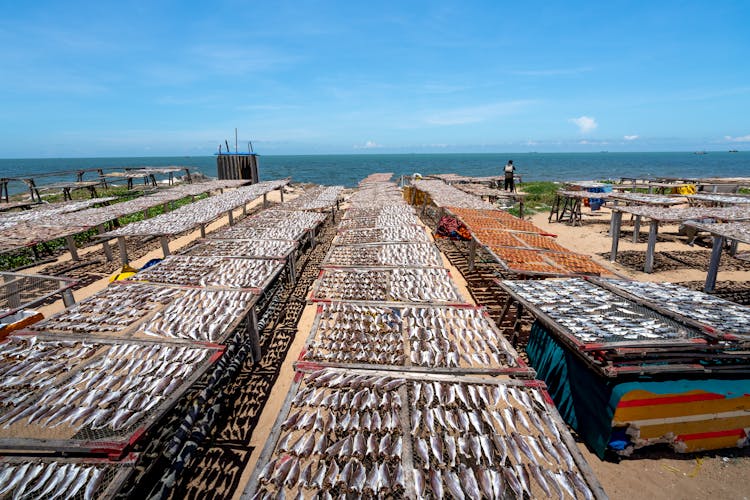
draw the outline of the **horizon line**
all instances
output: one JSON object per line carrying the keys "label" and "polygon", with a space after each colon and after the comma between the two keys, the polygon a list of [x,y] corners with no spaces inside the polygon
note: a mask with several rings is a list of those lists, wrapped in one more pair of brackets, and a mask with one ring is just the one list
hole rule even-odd
{"label": "horizon line", "polygon": [[[547,151],[543,152],[531,151],[463,152],[459,151],[453,152],[420,152],[384,153],[370,152],[330,153],[290,153],[282,154],[278,153],[268,154],[254,152],[258,156],[368,156],[389,156],[412,155],[519,155],[536,154],[540,155],[555,154],[593,154],[640,154],[681,153],[690,154],[729,153],[748,152],[742,150],[734,149],[728,150],[723,149],[719,150],[674,150],[652,151],[610,151],[606,150],[598,151]],[[130,156],[126,155],[116,156],[91,156],[27,157],[2,157],[0,161],[9,160],[35,160],[80,159],[111,159],[134,158],[207,158],[216,156],[215,152],[203,155],[187,155],[183,154],[142,156]],[[246,153],[222,153],[227,154],[248,154]]]}

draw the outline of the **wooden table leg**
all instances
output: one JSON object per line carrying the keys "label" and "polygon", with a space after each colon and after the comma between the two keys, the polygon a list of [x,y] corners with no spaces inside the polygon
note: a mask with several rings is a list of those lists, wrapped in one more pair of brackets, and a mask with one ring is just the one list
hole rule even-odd
{"label": "wooden table leg", "polygon": [[714,291],[718,272],[724,239],[722,236],[713,236],[713,246],[708,271],[706,281],[704,286],[704,290],[706,293],[710,293]]}
{"label": "wooden table leg", "polygon": [[622,218],[622,212],[618,211],[614,211],[612,214],[612,219],[611,223],[612,227],[611,231],[612,243],[610,255],[610,261],[615,263],[617,254],[619,242],[621,222]]}
{"label": "wooden table leg", "polygon": [[472,237],[472,238],[469,244],[468,269],[471,273],[474,269],[476,253],[477,243],[476,239]]}
{"label": "wooden table leg", "polygon": [[250,338],[253,352],[254,364],[259,362],[262,356],[258,327],[257,322],[257,315],[254,306],[248,314],[246,324],[246,331]]}
{"label": "wooden table leg", "polygon": [[163,254],[165,258],[170,255],[169,244],[168,238],[166,236],[162,235],[161,237],[160,235],[160,243],[162,248]]}
{"label": "wooden table leg", "polygon": [[640,233],[641,217],[640,215],[636,215],[635,217],[633,235],[632,239],[633,243],[638,243],[639,233]]}
{"label": "wooden table leg", "polygon": [[125,238],[121,236],[117,238],[120,255],[121,260],[123,265],[129,263]]}
{"label": "wooden table leg", "polygon": [[[108,240],[104,239],[102,241],[102,245],[107,261],[110,263],[113,259],[112,251],[110,246]],[[106,231],[103,224],[100,224],[97,226],[98,230],[98,234],[104,234]]]}
{"label": "wooden table leg", "polygon": [[653,272],[654,257],[655,251],[655,246],[657,238],[658,228],[658,221],[652,220],[650,224],[647,249],[645,263],[644,268],[644,272],[649,273]]}
{"label": "wooden table leg", "polygon": [[75,243],[75,241],[72,235],[69,235],[65,237],[68,249],[70,252],[73,260],[76,261],[80,261],[79,255],[78,255]]}

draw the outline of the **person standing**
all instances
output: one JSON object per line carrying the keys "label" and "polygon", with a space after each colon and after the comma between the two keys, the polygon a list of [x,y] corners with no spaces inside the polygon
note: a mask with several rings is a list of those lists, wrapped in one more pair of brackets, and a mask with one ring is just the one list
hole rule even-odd
{"label": "person standing", "polygon": [[514,178],[515,167],[513,164],[513,160],[509,160],[507,164],[505,165],[504,170],[504,190],[508,191],[513,192],[515,191]]}

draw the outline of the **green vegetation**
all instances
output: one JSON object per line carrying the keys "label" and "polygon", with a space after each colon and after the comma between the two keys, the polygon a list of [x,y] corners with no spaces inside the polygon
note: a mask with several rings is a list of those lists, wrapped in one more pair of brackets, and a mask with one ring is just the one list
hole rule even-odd
{"label": "green vegetation", "polygon": [[[538,182],[528,182],[524,183],[520,186],[523,192],[527,194],[525,201],[524,211],[524,215],[529,215],[540,212],[549,210],[554,202],[556,191],[562,187],[558,183],[546,181],[540,181]],[[517,216],[519,215],[519,211],[516,206],[509,212]]]}
{"label": "green vegetation", "polygon": [[[22,249],[15,252],[0,254],[0,270],[10,270],[33,264],[35,260],[33,251],[29,249]],[[117,196],[117,200],[110,203],[117,203],[133,199],[143,193],[139,191],[129,190],[125,187],[117,187],[104,190],[98,190],[98,195],[102,197]],[[66,251],[67,245],[64,237],[36,245],[42,259],[46,255],[54,255]],[[85,246],[95,239],[94,236],[98,233],[97,229],[91,229],[73,236],[77,247]],[[119,218],[117,222],[120,226],[143,219],[143,212],[139,211]],[[193,202],[189,196],[170,203],[170,211]],[[88,199],[88,190],[73,191],[72,196],[74,200],[82,199]],[[149,218],[164,213],[163,204],[149,209]],[[48,202],[63,201],[61,194],[43,198]],[[196,201],[210,196],[204,193],[195,197]],[[106,228],[111,230],[115,227],[112,223],[107,223]]]}

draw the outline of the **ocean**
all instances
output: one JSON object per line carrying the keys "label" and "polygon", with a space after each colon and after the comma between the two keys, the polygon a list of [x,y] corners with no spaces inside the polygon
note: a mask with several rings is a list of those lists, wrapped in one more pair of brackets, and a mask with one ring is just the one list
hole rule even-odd
{"label": "ocean", "polygon": [[[709,152],[705,154],[695,154],[691,152],[635,153],[520,153],[446,154],[373,154],[339,155],[261,155],[259,165],[261,180],[291,177],[294,182],[308,182],[330,185],[355,186],[359,180],[374,172],[393,172],[396,179],[401,175],[451,173],[473,176],[500,175],[504,164],[511,158],[524,181],[552,181],[618,179],[622,177],[750,177],[750,151],[734,152]],[[0,177],[33,177],[37,185],[76,179],[72,171],[79,169],[112,168],[155,166],[186,166],[213,177],[217,175],[215,156],[187,157],[170,157],[19,159],[0,159]],[[13,181],[8,185],[11,194],[26,191],[24,183]],[[85,174],[84,179],[96,179],[96,173]]]}

